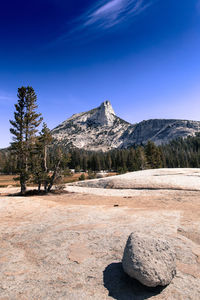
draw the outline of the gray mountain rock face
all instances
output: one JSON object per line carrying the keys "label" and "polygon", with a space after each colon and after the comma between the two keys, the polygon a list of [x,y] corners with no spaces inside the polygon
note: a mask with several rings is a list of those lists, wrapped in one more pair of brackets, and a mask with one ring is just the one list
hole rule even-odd
{"label": "gray mountain rock face", "polygon": [[145,143],[149,140],[151,140],[157,144],[167,143],[171,140],[180,137],[194,136],[196,132],[200,131],[200,121],[174,120],[169,120],[159,119],[144,121],[134,125],[127,122],[116,116],[111,104],[109,101],[105,101],[98,107],[87,112],[76,114],[71,117],[56,127],[52,132],[55,144],[60,144],[66,147],[71,147],[88,150],[97,151],[108,151],[112,149],[117,149],[130,147],[131,145]]}
{"label": "gray mountain rock face", "polygon": [[112,107],[109,101],[105,101],[97,108],[84,113],[76,114],[64,122],[54,129],[53,129],[52,133],[56,143],[61,144],[65,146],[70,146],[81,149],[97,151],[107,151],[116,148],[121,148],[123,145],[123,133],[127,131],[130,126],[132,125],[116,116]]}
{"label": "gray mountain rock face", "polygon": [[123,257],[122,261],[122,265],[125,272],[131,277],[139,281],[144,285],[149,287],[164,286],[168,285],[172,280],[176,273],[176,256],[174,250],[170,245],[169,241],[163,239],[157,238],[156,239],[146,235],[139,233],[133,232],[129,237],[125,248]]}
{"label": "gray mountain rock face", "polygon": [[126,147],[130,146],[133,143],[139,144],[146,143],[150,140],[154,142],[158,145],[165,144],[174,139],[180,137],[186,138],[188,136],[194,136],[196,132],[200,132],[200,122],[198,121],[181,120],[169,119],[153,119],[151,120],[143,121],[137,124],[134,128],[129,136],[127,141],[125,143]]}

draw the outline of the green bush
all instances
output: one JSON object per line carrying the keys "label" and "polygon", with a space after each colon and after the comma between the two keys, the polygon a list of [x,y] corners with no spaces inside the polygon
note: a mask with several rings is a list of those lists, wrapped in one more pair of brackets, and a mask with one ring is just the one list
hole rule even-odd
{"label": "green bush", "polygon": [[79,176],[79,181],[82,181],[86,179],[85,176],[84,172],[83,174],[81,174],[80,178]]}

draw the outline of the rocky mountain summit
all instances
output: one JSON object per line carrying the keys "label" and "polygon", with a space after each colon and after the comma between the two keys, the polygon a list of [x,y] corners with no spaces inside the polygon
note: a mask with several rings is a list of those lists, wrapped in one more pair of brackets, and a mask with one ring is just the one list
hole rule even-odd
{"label": "rocky mountain summit", "polygon": [[107,151],[114,148],[122,148],[124,140],[123,135],[132,125],[116,116],[114,111],[109,101],[105,101],[97,108],[91,110],[87,112],[76,114],[62,123],[54,129],[53,129],[52,133],[56,143],[60,143],[65,146],[70,146],[75,147],[81,149],[97,151],[101,150],[103,151]]}
{"label": "rocky mountain summit", "polygon": [[157,144],[167,143],[171,140],[180,137],[184,138],[190,135],[193,136],[195,133],[200,131],[200,121],[194,121],[170,119],[154,119],[145,121],[135,124],[131,124],[120,118],[116,115],[109,101],[105,101],[98,107],[87,112],[75,114],[52,130],[55,145],[56,144],[60,144],[66,147],[74,147],[80,149],[95,151],[107,151],[113,149],[130,147],[131,145],[145,143],[149,140],[151,140]]}

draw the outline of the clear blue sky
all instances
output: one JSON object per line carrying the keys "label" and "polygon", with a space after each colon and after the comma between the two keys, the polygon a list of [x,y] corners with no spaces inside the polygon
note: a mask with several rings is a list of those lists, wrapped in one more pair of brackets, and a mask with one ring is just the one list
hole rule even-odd
{"label": "clear blue sky", "polygon": [[88,110],[97,106],[104,100],[110,100],[116,113],[121,117],[132,123],[152,118],[172,118],[200,120],[200,0],[194,0],[92,0],[34,0],[24,1],[8,0],[1,1],[0,8],[0,148],[8,146],[11,139],[9,131],[9,119],[13,119],[14,104],[17,100],[17,88],[23,85],[32,85],[37,94],[39,109],[48,125],[51,129],[74,113]]}

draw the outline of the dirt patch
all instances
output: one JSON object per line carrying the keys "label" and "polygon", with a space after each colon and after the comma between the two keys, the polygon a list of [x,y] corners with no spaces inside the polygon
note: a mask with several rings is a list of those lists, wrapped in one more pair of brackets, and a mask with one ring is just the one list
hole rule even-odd
{"label": "dirt patch", "polygon": [[17,176],[9,175],[0,175],[0,187],[15,186],[16,186],[20,183],[18,181],[14,180]]}
{"label": "dirt patch", "polygon": [[69,252],[68,256],[69,260],[70,260],[79,264],[83,262],[88,258],[90,257],[91,253],[90,249],[84,244],[80,243],[73,243],[69,248]]}

